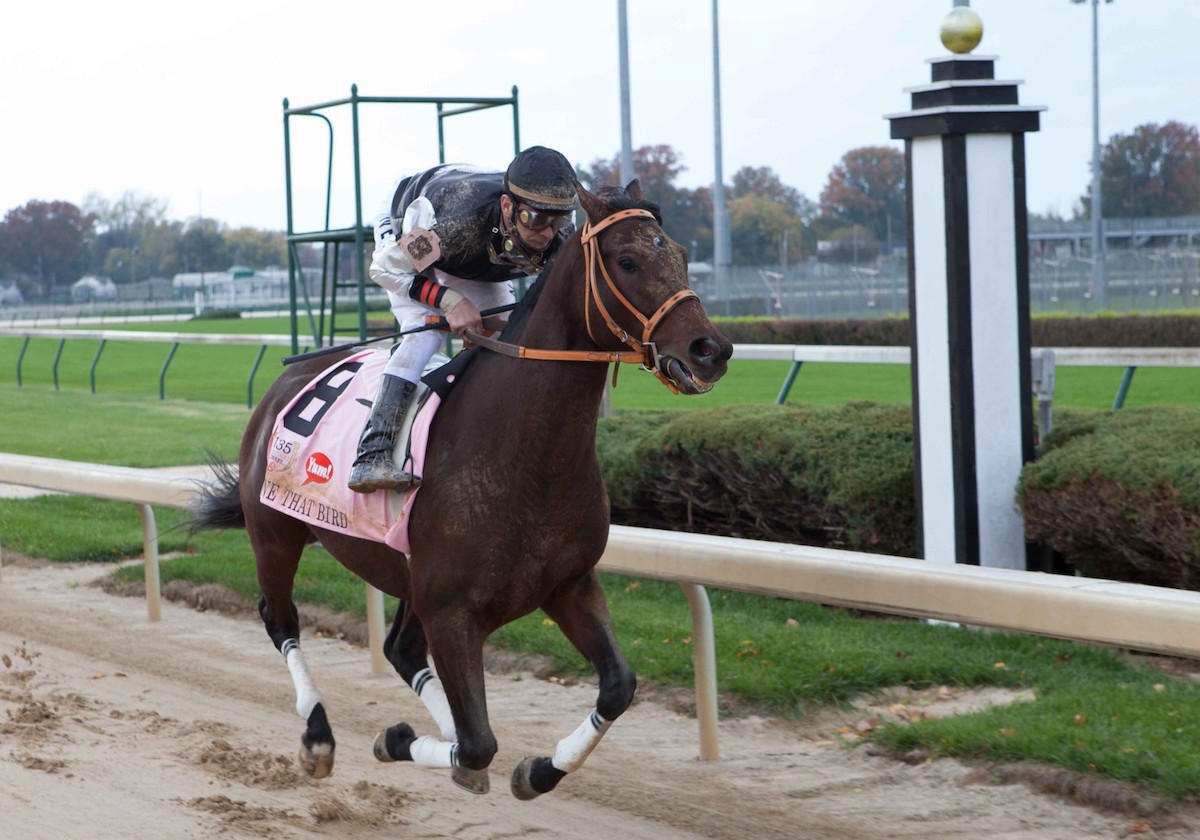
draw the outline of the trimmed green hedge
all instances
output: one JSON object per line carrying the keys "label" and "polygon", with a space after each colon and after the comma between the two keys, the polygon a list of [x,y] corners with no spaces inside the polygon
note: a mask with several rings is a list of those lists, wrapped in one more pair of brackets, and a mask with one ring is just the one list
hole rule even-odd
{"label": "trimmed green hedge", "polygon": [[1025,469],[1017,492],[1029,539],[1050,547],[1087,576],[1189,589],[1200,589],[1200,411],[1188,408],[1157,407],[1124,409],[1118,412],[1064,412],[1045,442],[1040,458]]}
{"label": "trimmed green hedge", "polygon": [[[911,556],[917,551],[910,408],[859,402],[837,407],[794,405],[738,405],[686,412],[620,411],[600,423],[597,441],[614,523]],[[1087,576],[1200,590],[1200,409],[1155,407],[1108,412],[1061,411],[1037,461],[1027,466],[1015,494],[1024,514],[1027,539],[1051,549]]]}
{"label": "trimmed green hedge", "polygon": [[[1031,319],[1031,344],[1036,347],[1080,346],[1085,347],[1200,347],[1200,315],[1193,313],[1165,315],[1105,315],[1082,317],[1040,316]],[[751,318],[720,320],[720,330],[734,343],[768,344],[906,346],[911,343],[908,317],[891,317],[877,320],[786,320]]]}
{"label": "trimmed green hedge", "polygon": [[915,551],[911,410],[907,407],[858,402],[836,407],[795,405],[736,405],[682,413],[620,411],[600,424],[598,444],[615,523],[913,556]]}

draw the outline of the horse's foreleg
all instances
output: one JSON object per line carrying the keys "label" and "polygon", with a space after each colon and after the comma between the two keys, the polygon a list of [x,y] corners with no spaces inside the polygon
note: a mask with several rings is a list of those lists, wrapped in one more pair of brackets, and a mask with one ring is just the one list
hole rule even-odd
{"label": "horse's foreleg", "polygon": [[599,678],[599,690],[596,707],[576,730],[558,743],[554,755],[549,757],[525,757],[514,770],[511,783],[512,794],[520,799],[532,799],[553,789],[565,775],[580,768],[612,724],[631,704],[636,687],[636,677],[620,652],[614,636],[603,592],[594,573],[565,585],[543,605],[543,611],[557,623],[564,634],[595,668]]}
{"label": "horse's foreleg", "polygon": [[283,605],[276,602],[274,606],[264,596],[259,603],[259,610],[268,634],[285,659],[296,693],[296,712],[307,722],[299,753],[299,761],[306,773],[315,778],[324,778],[332,772],[334,758],[335,742],[321,695],[315,684],[299,643],[299,623],[296,609],[290,599]]}

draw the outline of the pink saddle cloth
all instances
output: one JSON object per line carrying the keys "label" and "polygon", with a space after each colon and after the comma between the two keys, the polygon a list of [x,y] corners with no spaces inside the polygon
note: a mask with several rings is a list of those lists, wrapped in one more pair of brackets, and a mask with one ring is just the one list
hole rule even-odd
{"label": "pink saddle cloth", "polygon": [[[381,491],[366,494],[354,493],[346,485],[357,451],[357,445],[388,356],[387,351],[366,350],[332,365],[312,380],[276,417],[260,497],[261,504],[320,528],[382,543],[409,554],[408,521],[417,489],[404,493]],[[397,464],[421,476],[430,421],[441,401],[436,393],[429,393],[413,422],[410,439],[397,441]]]}

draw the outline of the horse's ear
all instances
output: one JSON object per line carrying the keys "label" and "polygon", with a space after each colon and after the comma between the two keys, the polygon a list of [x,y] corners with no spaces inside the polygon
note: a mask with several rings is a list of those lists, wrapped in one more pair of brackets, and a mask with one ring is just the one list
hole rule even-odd
{"label": "horse's ear", "polygon": [[631,197],[637,200],[644,200],[644,194],[641,187],[639,179],[635,178],[629,182],[625,188],[626,193]]}
{"label": "horse's ear", "polygon": [[591,222],[595,224],[608,215],[610,211],[606,203],[601,199],[588,191],[577,180],[574,182],[581,206]]}

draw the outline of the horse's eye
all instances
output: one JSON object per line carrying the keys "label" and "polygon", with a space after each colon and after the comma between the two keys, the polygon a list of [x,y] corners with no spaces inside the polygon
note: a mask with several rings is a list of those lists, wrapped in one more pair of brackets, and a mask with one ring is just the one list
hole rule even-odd
{"label": "horse's eye", "polygon": [[631,258],[627,256],[623,256],[617,259],[618,266],[624,271],[631,273],[636,272],[637,268],[636,262]]}

